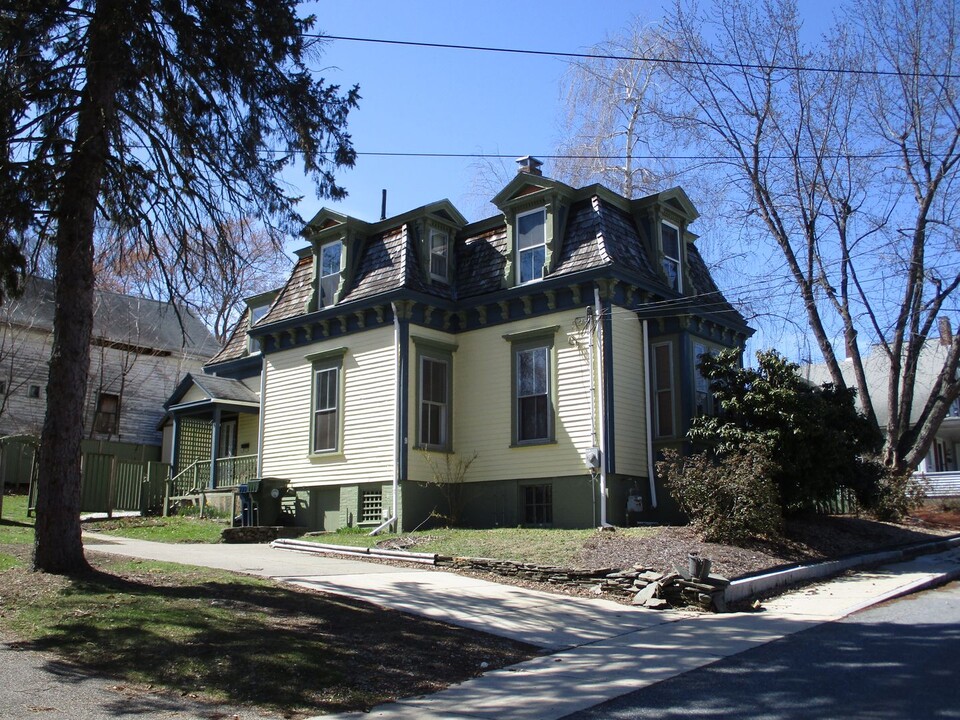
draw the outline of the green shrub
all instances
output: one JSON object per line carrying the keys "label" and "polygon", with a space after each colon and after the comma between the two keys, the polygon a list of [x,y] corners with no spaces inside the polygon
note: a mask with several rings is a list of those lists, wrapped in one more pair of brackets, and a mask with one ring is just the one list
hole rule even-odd
{"label": "green shrub", "polygon": [[776,484],[784,513],[804,511],[835,498],[840,487],[852,488],[860,499],[867,498],[877,491],[882,468],[873,458],[882,446],[882,436],[876,426],[856,410],[854,391],[827,384],[815,387],[806,383],[801,377],[798,366],[773,351],[757,352],[757,368],[741,368],[739,351],[729,350],[716,354],[702,356],[699,366],[701,374],[710,381],[710,389],[720,410],[718,415],[696,417],[689,433],[690,439],[707,444],[723,455],[736,452],[747,446],[761,447],[770,462],[769,476]]}
{"label": "green shrub", "polygon": [[863,504],[873,516],[882,521],[895,521],[899,520],[923,504],[927,486],[925,480],[918,480],[909,473],[897,475],[887,473],[880,480],[876,488],[870,495]]}
{"label": "green shrub", "polygon": [[778,536],[782,530],[782,515],[776,484],[771,478],[772,464],[761,447],[748,446],[715,459],[706,453],[682,456],[676,450],[664,450],[664,460],[657,463],[657,470],[677,503],[688,517],[692,525],[705,541],[714,542],[737,543],[760,537],[772,538]]}

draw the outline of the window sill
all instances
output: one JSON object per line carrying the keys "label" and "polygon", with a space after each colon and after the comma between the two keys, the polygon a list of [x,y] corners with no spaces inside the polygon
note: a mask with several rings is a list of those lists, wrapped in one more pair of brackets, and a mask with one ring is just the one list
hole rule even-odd
{"label": "window sill", "polygon": [[345,457],[343,451],[338,450],[325,452],[309,453],[306,458],[311,462],[331,460],[343,460]]}
{"label": "window sill", "polygon": [[509,447],[513,448],[540,447],[548,445],[556,445],[558,444],[555,438],[548,438],[550,439],[523,441],[511,443]]}

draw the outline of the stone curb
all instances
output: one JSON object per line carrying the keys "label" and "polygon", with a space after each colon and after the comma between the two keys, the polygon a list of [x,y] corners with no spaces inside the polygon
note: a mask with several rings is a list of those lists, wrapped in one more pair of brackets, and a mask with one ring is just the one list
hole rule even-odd
{"label": "stone curb", "polygon": [[[905,561],[923,555],[946,551],[960,547],[960,535],[954,535],[940,540],[912,545],[892,550],[881,551],[824,562],[807,564],[761,575],[733,580],[725,591],[724,599],[728,604],[744,602],[775,590],[779,590],[793,585],[834,576],[851,569],[858,569]],[[871,604],[890,598],[880,600],[870,600]],[[908,588],[902,595],[915,590]]]}

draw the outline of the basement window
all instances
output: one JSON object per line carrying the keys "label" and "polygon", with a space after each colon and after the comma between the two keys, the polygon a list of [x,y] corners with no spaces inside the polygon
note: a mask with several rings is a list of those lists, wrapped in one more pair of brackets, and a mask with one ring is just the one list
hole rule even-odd
{"label": "basement window", "polygon": [[381,490],[366,490],[361,492],[359,520],[360,523],[380,523],[383,519],[383,496]]}

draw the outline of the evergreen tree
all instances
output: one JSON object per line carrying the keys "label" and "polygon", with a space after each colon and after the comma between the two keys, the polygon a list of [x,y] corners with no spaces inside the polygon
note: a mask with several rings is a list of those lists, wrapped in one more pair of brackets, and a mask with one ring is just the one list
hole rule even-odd
{"label": "evergreen tree", "polygon": [[[80,445],[92,323],[95,230],[109,222],[118,237],[152,249],[168,288],[175,287],[178,268],[230,253],[231,220],[237,217],[257,217],[278,239],[302,223],[278,174],[297,161],[315,182],[319,197],[339,198],[346,194],[333,175],[337,168],[352,165],[356,156],[345,128],[348,113],[358,100],[357,87],[344,91],[315,77],[306,64],[320,38],[310,34],[314,18],[298,18],[295,0],[0,0],[0,122],[3,130],[0,163],[0,292],[15,294],[30,255],[52,243],[55,261],[56,302],[45,421],[41,440],[34,568],[66,574],[85,570],[79,523]],[[177,244],[176,254],[156,252],[161,242]]]}

